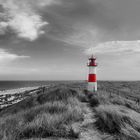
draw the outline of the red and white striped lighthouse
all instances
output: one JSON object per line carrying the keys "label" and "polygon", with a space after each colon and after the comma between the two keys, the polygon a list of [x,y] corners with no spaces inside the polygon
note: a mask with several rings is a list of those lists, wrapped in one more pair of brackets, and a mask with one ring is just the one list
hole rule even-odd
{"label": "red and white striped lighthouse", "polygon": [[88,68],[89,67],[88,83],[88,91],[92,92],[96,92],[97,90],[97,86],[96,73],[96,69],[97,67],[96,58],[92,56],[89,58]]}

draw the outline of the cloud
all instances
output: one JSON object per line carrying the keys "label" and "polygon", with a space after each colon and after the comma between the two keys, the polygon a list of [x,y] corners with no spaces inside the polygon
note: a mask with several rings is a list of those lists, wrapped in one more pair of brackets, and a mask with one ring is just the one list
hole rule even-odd
{"label": "cloud", "polygon": [[1,67],[0,65],[0,75],[5,75],[10,74],[14,75],[12,74],[16,75],[21,74],[31,74],[39,72],[38,71],[38,69],[32,68],[16,67],[11,67],[7,66]]}
{"label": "cloud", "polygon": [[[139,31],[140,20],[139,15],[140,11],[139,4],[140,6],[140,1],[136,0],[82,0],[61,0],[63,4],[56,6],[50,8],[49,14],[52,24],[53,28],[51,29],[54,31],[48,32],[52,35],[53,33],[54,38],[68,43],[74,45],[82,46],[80,43],[84,44],[84,47],[88,45],[89,38],[91,38],[89,42],[100,41],[100,42],[113,40],[115,41],[120,40],[139,40],[140,36],[140,29]],[[91,35],[90,31],[91,25],[97,32],[98,30],[98,35],[95,39],[95,37]],[[87,37],[88,41],[86,43],[85,41]],[[80,31],[75,30],[75,28],[79,29]],[[87,29],[87,25],[89,26],[89,30]],[[83,29],[80,28],[83,27]]]}
{"label": "cloud", "polygon": [[101,43],[97,45],[94,47],[92,47],[86,50],[85,53],[88,54],[120,54],[124,53],[122,54],[126,53],[124,54],[136,53],[140,53],[140,40],[135,40],[137,41],[111,41],[103,43]]}
{"label": "cloud", "polygon": [[46,21],[45,20],[44,22],[42,17],[37,10],[38,7],[47,6],[45,5],[49,5],[55,0],[41,0],[39,3],[39,0],[26,0],[22,1],[16,0],[0,0],[0,4],[2,5],[2,11],[0,14],[0,20],[1,18],[0,27],[0,34],[2,35],[8,32],[9,30],[15,33],[16,33],[19,38],[24,38],[29,40],[32,41],[36,39],[42,34],[44,34],[43,28],[44,26],[50,24]]}
{"label": "cloud", "polygon": [[41,6],[42,7],[46,6],[50,6],[54,4],[55,5],[60,5],[61,4],[61,0],[30,0],[31,3],[34,4],[36,3],[37,6]]}
{"label": "cloud", "polygon": [[70,35],[69,35],[65,37],[63,37],[62,41],[66,42],[67,43],[72,45],[81,47],[86,48],[88,48],[92,46],[98,42],[99,40],[100,39],[96,36],[98,36],[98,32],[96,30],[92,29],[86,29],[82,28],[84,29],[78,30]]}
{"label": "cloud", "polygon": [[45,32],[41,30],[41,26],[42,27],[47,24],[46,22],[42,22],[40,16],[34,15],[29,15],[26,13],[21,13],[19,14],[18,14],[11,20],[10,21],[8,24],[8,26],[9,26],[17,33],[19,37],[28,39],[32,41],[38,38],[38,36],[44,33]]}
{"label": "cloud", "polygon": [[9,52],[4,49],[0,48],[0,65],[4,65],[8,64],[13,61],[18,59],[29,58],[29,56],[24,56],[20,55],[22,56],[12,53]]}
{"label": "cloud", "polygon": [[29,68],[17,65],[13,63],[14,61],[23,60],[21,59],[26,59],[30,58],[30,56],[20,55],[13,53],[9,52],[9,51],[2,48],[0,48],[0,75],[15,74],[28,74],[35,73],[39,70],[35,68],[30,68],[29,66]]}

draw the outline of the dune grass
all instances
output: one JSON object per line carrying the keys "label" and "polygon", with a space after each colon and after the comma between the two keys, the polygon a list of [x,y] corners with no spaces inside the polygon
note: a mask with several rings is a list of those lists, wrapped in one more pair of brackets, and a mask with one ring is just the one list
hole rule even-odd
{"label": "dune grass", "polygon": [[[95,114],[95,118],[92,118],[96,120],[94,126],[95,128],[103,134],[109,134],[111,137],[112,135],[114,139],[121,140],[136,140],[140,139],[140,119],[139,121],[140,115],[140,105],[136,104],[135,100],[132,99],[136,98],[135,96],[136,92],[133,96],[132,88],[129,91],[129,86],[125,86],[124,87],[125,83],[122,88],[119,82],[118,84],[119,86],[116,93],[115,88],[112,90],[110,91],[106,88],[108,87],[103,87],[99,88],[98,92],[90,98],[89,103],[90,101],[90,106]],[[130,91],[132,92],[132,95],[129,97],[134,96],[134,98],[128,98],[129,94],[130,95]],[[125,89],[125,93],[121,91]],[[117,82],[115,86],[117,87]],[[111,82],[110,85],[112,85]],[[110,86],[111,88],[113,87],[111,86]],[[126,92],[126,88],[127,90],[127,92]],[[127,93],[128,92],[129,92],[128,95]]]}
{"label": "dune grass", "polygon": [[57,137],[78,138],[79,134],[79,133],[74,131],[73,127],[73,123],[84,120],[83,119],[83,115],[86,110],[85,110],[83,105],[79,100],[79,93],[75,90],[63,88],[59,88],[61,89],[56,89],[53,91],[30,98],[17,104],[17,109],[15,105],[8,108],[7,108],[0,113],[3,113],[2,117],[0,117],[0,139],[15,140],[17,140],[25,138],[36,138]]}
{"label": "dune grass", "polygon": [[[39,94],[34,94],[34,96],[26,99],[10,107],[3,109],[0,113],[0,140],[13,140],[41,138],[56,137],[56,138],[60,137],[66,139],[68,138],[73,139],[79,138],[79,132],[74,130],[73,125],[75,123],[80,123],[84,120],[84,116],[87,112],[87,104],[93,112],[93,118],[95,123],[90,125],[102,135],[106,134],[112,137],[112,140],[140,140],[140,113],[140,105],[136,104],[134,100],[127,98],[127,91],[129,92],[128,96],[132,90],[128,88],[129,84],[126,86],[117,82],[115,86],[113,82],[106,82],[99,86],[98,92],[92,96],[89,96],[88,92],[82,88],[78,84],[78,89],[72,88],[77,85],[70,85],[69,88],[65,85],[58,86],[43,93]],[[117,93],[112,87],[113,90],[108,90],[111,85],[117,87]],[[118,90],[122,85],[123,87],[118,92]],[[136,95],[136,91],[134,95]],[[82,102],[86,102],[85,104]]]}
{"label": "dune grass", "polygon": [[100,129],[100,131],[108,133],[113,135],[117,138],[123,140],[135,140],[140,139],[140,122],[138,118],[140,117],[140,114],[133,111],[132,113],[130,110],[127,110],[121,106],[105,105],[106,106],[101,105],[95,109],[96,111],[96,120],[95,124],[98,129]]}

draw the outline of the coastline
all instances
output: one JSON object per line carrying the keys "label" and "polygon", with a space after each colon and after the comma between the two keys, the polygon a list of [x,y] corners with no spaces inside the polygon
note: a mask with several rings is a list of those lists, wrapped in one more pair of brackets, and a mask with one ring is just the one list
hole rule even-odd
{"label": "coastline", "polygon": [[28,87],[18,88],[6,90],[0,91],[0,109],[4,109],[2,108],[7,107],[9,106],[17,103],[23,100],[28,97],[35,95],[33,94],[43,93],[44,91],[45,90],[49,88],[50,87],[52,87],[56,85],[54,84],[47,84],[49,85],[44,85],[38,86]]}
{"label": "coastline", "polygon": [[4,109],[2,108],[7,107],[9,106],[17,103],[23,100],[28,97],[32,96],[32,94],[34,94],[38,92],[42,92],[42,88],[44,87],[47,88],[44,86],[39,86],[35,87],[27,87],[14,89],[8,90],[0,91],[0,109]]}
{"label": "coastline", "polygon": [[34,87],[30,87],[18,88],[7,90],[0,91],[0,95],[9,95],[10,93],[10,95],[18,93],[18,94],[26,91],[34,90],[39,88],[41,86],[36,86]]}

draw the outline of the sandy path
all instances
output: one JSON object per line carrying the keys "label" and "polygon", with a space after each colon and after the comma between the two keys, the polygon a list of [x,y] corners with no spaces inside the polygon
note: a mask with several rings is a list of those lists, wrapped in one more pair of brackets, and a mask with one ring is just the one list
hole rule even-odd
{"label": "sandy path", "polygon": [[83,122],[78,124],[79,123],[75,124],[74,128],[75,127],[78,131],[78,128],[80,133],[79,140],[101,140],[100,135],[97,130],[96,131],[93,127],[94,122],[96,121],[94,117],[95,114],[93,112],[90,108],[87,103],[83,103],[86,104],[86,113],[84,115],[84,120]]}
{"label": "sandy path", "polygon": [[96,120],[95,116],[95,112],[93,111],[92,110],[87,103],[83,103],[86,104],[87,111],[84,115],[84,121],[81,123],[74,124],[74,126],[73,126],[75,130],[75,131],[79,131],[80,135],[78,140],[113,140],[113,137],[109,135],[101,133],[99,133],[99,131],[95,128],[94,124]]}

